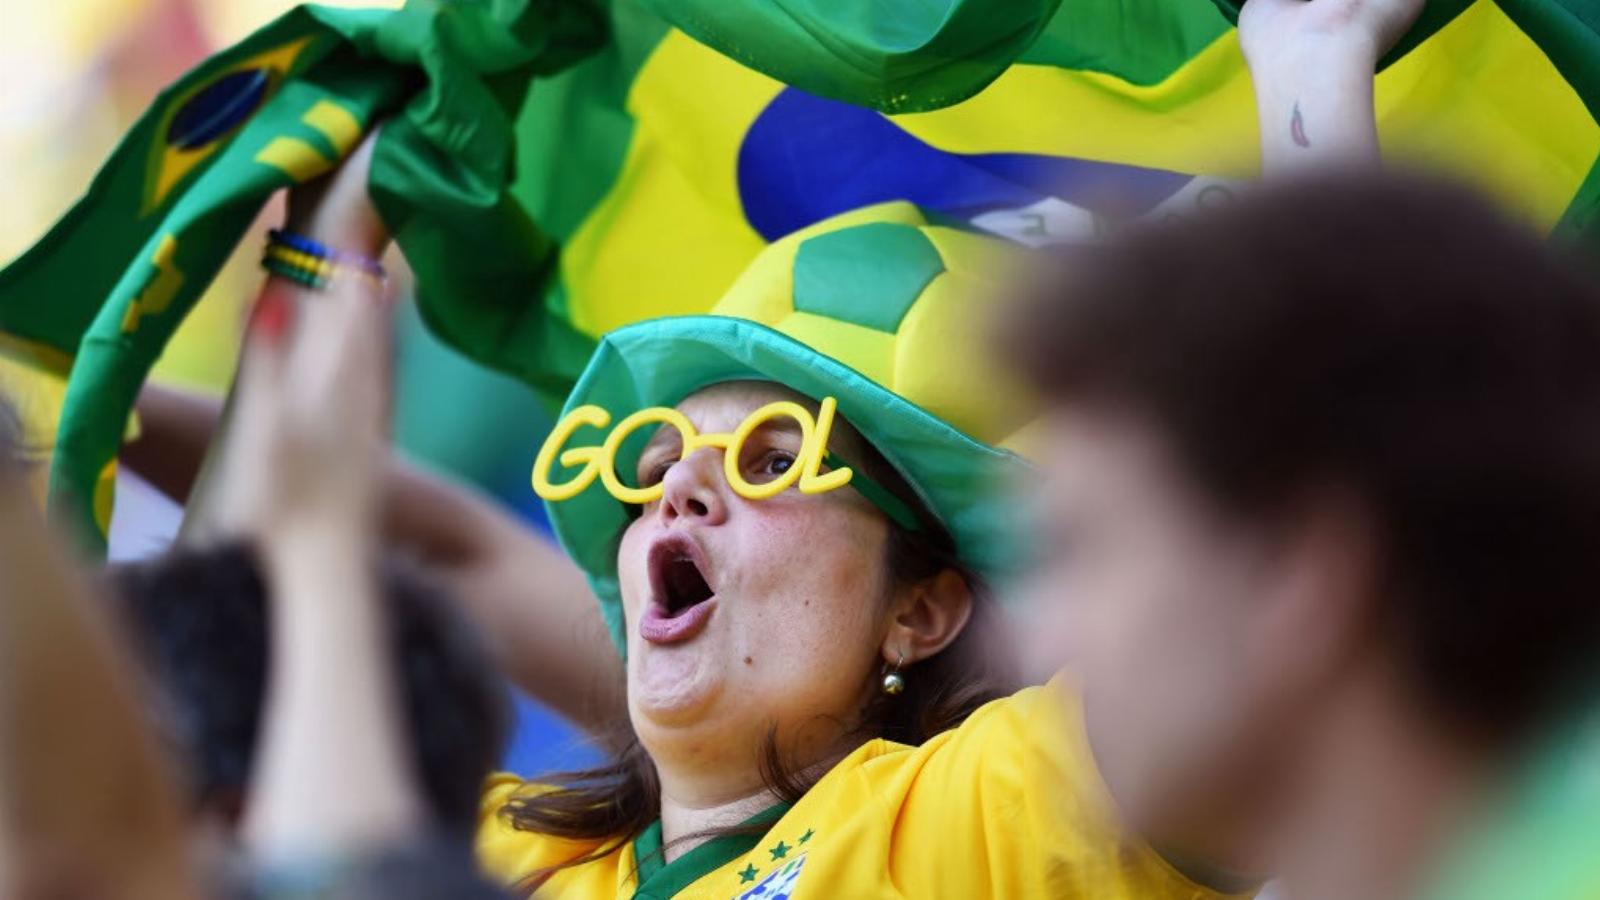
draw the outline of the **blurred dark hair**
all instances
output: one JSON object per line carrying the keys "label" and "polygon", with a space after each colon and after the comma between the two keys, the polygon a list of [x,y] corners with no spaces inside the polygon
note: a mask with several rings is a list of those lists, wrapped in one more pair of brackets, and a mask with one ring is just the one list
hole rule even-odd
{"label": "blurred dark hair", "polygon": [[[111,595],[155,681],[162,705],[158,711],[185,755],[196,807],[225,810],[238,803],[246,788],[257,743],[266,680],[268,627],[264,588],[256,554],[242,542],[199,549],[180,549],[150,561],[110,567]],[[510,703],[505,685],[491,663],[486,648],[441,587],[404,559],[390,558],[379,565],[379,589],[387,601],[387,618],[409,728],[407,735],[424,795],[442,827],[469,838],[477,815],[483,778],[499,763],[509,733]]]}
{"label": "blurred dark hair", "polygon": [[1197,484],[1234,512],[1269,518],[1320,486],[1354,491],[1375,517],[1382,575],[1381,626],[1430,703],[1457,724],[1491,739],[1512,739],[1564,701],[1600,661],[1600,287],[1580,266],[1464,188],[1431,178],[1388,174],[1334,174],[1254,192],[1199,218],[1132,231],[1102,247],[1061,251],[1015,309],[1004,341],[1033,381],[1059,401],[1116,404],[1146,417],[1165,433]]}
{"label": "blurred dark hair", "polygon": [[[985,583],[958,559],[954,540],[920,502],[906,481],[873,446],[861,441],[861,466],[868,474],[915,511],[922,527],[912,532],[891,521],[884,557],[888,587],[904,587],[953,569],[965,580],[973,595],[972,616],[962,633],[943,651],[904,669],[905,689],[895,697],[877,691],[862,713],[857,732],[861,739],[882,738],[915,745],[960,724],[981,705],[1008,694],[1017,687],[1003,663],[991,654],[995,614]],[[660,789],[654,764],[625,723],[612,743],[622,747],[610,762],[592,769],[554,773],[539,780],[555,789],[512,800],[501,812],[517,829],[568,838],[603,841],[593,853],[555,868],[563,868],[598,859],[638,836],[660,816]],[[797,772],[785,761],[775,729],[752,755],[769,789],[783,802],[795,803],[821,775]],[[712,836],[766,831],[767,824],[716,829],[692,836]],[[531,890],[539,886],[554,869],[532,872],[519,886]]]}

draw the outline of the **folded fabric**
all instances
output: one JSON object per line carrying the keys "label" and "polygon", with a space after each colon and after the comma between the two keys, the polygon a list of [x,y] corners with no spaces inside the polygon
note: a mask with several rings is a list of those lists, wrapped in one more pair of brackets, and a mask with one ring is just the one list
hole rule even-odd
{"label": "folded fabric", "polygon": [[418,273],[424,311],[435,328],[456,341],[487,347],[512,335],[526,343],[563,341],[559,323],[521,317],[522,307],[503,300],[537,294],[550,273],[555,250],[510,196],[514,117],[534,76],[558,69],[601,45],[606,29],[600,10],[584,0],[509,0],[443,3],[418,0],[397,11],[300,7],[199,66],[160,96],[118,147],[82,199],[38,244],[0,273],[0,325],[7,354],[46,371],[59,370],[62,353],[71,359],[50,474],[51,512],[79,527],[93,549],[102,546],[109,519],[115,457],[129,409],[150,366],[272,192],[330,170],[380,117],[388,119],[374,156],[371,187],[376,203]]}

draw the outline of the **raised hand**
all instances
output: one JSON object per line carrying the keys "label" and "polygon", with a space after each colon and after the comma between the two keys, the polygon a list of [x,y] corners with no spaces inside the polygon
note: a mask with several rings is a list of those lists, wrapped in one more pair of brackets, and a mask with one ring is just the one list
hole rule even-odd
{"label": "raised hand", "polygon": [[1238,24],[1241,47],[1250,68],[1260,115],[1263,173],[1272,176],[1309,167],[1336,165],[1374,165],[1380,160],[1374,103],[1374,74],[1377,61],[1393,47],[1418,16],[1426,0],[1248,0],[1241,10]]}
{"label": "raised hand", "polygon": [[1292,61],[1296,57],[1330,50],[1366,64],[1369,69],[1396,44],[1420,13],[1426,0],[1248,0],[1240,11],[1239,22],[1241,46],[1251,67],[1276,65],[1285,57]]}
{"label": "raised hand", "polygon": [[294,290],[263,296],[241,366],[221,500],[231,530],[244,531],[269,544],[297,529],[372,532],[378,513],[378,491],[388,411],[388,314],[386,301],[378,287],[356,276],[345,276],[321,292]]}

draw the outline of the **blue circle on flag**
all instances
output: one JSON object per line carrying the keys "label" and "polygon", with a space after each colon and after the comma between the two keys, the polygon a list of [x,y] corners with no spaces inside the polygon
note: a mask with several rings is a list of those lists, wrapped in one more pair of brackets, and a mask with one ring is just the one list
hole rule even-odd
{"label": "blue circle on flag", "polygon": [[173,117],[167,130],[167,143],[175,149],[194,150],[211,143],[229,133],[253,114],[265,99],[270,80],[269,71],[263,67],[232,72],[218,79],[186,100]]}

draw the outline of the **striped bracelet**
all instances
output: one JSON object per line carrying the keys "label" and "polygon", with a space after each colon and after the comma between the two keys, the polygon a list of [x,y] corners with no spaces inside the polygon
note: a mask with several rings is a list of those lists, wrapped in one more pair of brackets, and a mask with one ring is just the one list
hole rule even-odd
{"label": "striped bracelet", "polygon": [[386,280],[386,272],[380,263],[362,255],[334,249],[308,238],[278,229],[269,231],[268,241],[261,263],[269,273],[285,278],[312,289],[324,289],[335,276],[341,274],[352,274],[363,277],[380,286]]}

